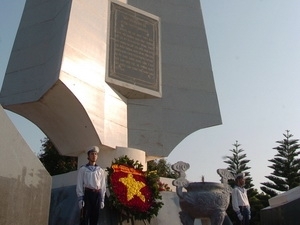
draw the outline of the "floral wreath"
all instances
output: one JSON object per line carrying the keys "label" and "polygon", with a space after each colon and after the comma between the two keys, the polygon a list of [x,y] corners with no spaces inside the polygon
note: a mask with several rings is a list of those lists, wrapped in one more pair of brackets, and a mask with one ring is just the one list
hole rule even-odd
{"label": "floral wreath", "polygon": [[108,188],[110,192],[109,201],[110,205],[117,209],[121,214],[132,217],[136,220],[146,220],[150,221],[152,217],[157,216],[159,210],[162,206],[164,204],[160,201],[162,198],[159,191],[159,176],[154,171],[148,172],[143,172],[143,165],[137,161],[131,160],[126,155],[116,159],[112,163],[111,167],[107,168],[108,172]]}

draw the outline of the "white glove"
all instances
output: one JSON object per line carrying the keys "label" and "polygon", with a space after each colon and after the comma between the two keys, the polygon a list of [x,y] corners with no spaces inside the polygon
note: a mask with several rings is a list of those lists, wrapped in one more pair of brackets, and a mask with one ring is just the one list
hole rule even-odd
{"label": "white glove", "polygon": [[83,200],[79,200],[78,205],[79,203],[79,209],[82,209],[84,206],[84,201]]}
{"label": "white glove", "polygon": [[101,202],[100,207],[102,209],[103,209],[105,205],[104,206],[104,202]]}
{"label": "white glove", "polygon": [[243,215],[240,213],[237,214],[237,215],[240,221],[244,220],[243,219]]}

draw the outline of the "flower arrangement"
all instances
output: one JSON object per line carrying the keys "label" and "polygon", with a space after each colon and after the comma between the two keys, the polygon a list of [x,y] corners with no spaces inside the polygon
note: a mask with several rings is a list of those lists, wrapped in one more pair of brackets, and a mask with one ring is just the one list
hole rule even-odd
{"label": "flower arrangement", "polygon": [[146,220],[150,221],[152,217],[157,216],[159,210],[162,206],[164,204],[160,201],[162,198],[159,191],[159,176],[154,172],[143,172],[143,165],[137,161],[131,160],[126,155],[116,159],[112,163],[111,167],[107,168],[108,172],[108,187],[110,192],[109,201],[110,205],[117,209],[120,213],[133,218],[136,220]]}

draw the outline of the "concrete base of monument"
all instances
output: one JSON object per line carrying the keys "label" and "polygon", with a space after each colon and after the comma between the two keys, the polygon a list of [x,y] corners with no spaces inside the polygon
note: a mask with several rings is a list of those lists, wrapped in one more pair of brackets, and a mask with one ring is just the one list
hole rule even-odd
{"label": "concrete base of monument", "polygon": [[299,223],[300,196],[300,187],[297,187],[270,199],[269,198],[269,202],[270,206],[261,210],[260,214],[261,216],[261,224],[264,225],[280,225],[284,224],[293,225],[298,225]]}
{"label": "concrete base of monument", "polygon": [[[76,186],[77,170],[66,174],[54,176],[53,181],[50,210],[49,221],[49,225],[66,224],[79,225],[79,210],[77,202],[76,190]],[[166,183],[171,189],[171,191],[165,191],[161,192],[162,198],[163,206],[160,210],[158,216],[152,219],[150,225],[164,225],[168,224],[177,225],[182,225],[180,220],[179,213],[181,210],[179,204],[179,199],[172,184],[173,179],[165,178],[160,178],[161,182]],[[117,216],[117,212],[116,212],[108,207],[108,203],[106,203],[106,207],[102,210],[99,220],[98,225],[118,225]],[[211,222],[209,218],[198,218],[194,220],[194,225],[211,225]],[[224,221],[223,225],[232,225],[228,217]],[[145,225],[144,221],[134,221],[134,225]],[[130,222],[124,221],[123,220],[122,225],[132,225]]]}
{"label": "concrete base of monument", "polygon": [[[79,225],[79,218],[80,214],[77,202],[76,191],[75,192],[76,186],[72,184],[72,186],[56,188],[52,190],[50,211],[49,218],[49,225],[66,224]],[[168,224],[177,225],[181,225],[179,217],[179,209],[180,211],[178,200],[176,193],[172,192],[162,192],[162,201],[164,202],[164,206],[160,210],[158,216],[151,220],[151,225],[163,225]],[[117,225],[118,223],[117,218],[118,213],[108,207],[108,203],[106,203],[106,207],[102,210],[100,210],[100,216],[98,224],[101,225]],[[134,224],[137,225],[144,225],[144,221],[135,221]],[[127,224],[125,220],[122,224]]]}
{"label": "concrete base of monument", "polygon": [[[50,211],[49,218],[49,225],[66,224],[79,225],[79,218],[80,214],[77,202],[76,192],[75,190],[76,186],[72,184],[72,186],[56,188],[52,190]],[[179,200],[175,192],[164,191],[160,194],[162,194],[162,200],[164,204],[160,210],[158,216],[153,218],[150,223],[152,225],[164,225],[168,224],[177,225],[182,225],[179,218],[179,213],[180,209],[179,204]],[[117,217],[117,213],[108,207],[108,202],[103,210],[100,210],[100,216],[99,220],[98,225],[118,225]],[[204,218],[201,223],[200,219],[195,220],[194,225],[210,225],[210,221]],[[145,225],[144,221],[134,221],[134,225]],[[123,221],[121,225],[132,225],[131,222]]]}
{"label": "concrete base of monument", "polygon": [[279,206],[273,207],[268,207],[261,210],[260,214],[261,220],[260,219],[261,225],[280,225],[284,224],[293,225],[299,225],[299,216],[300,202],[300,198],[297,199]]}

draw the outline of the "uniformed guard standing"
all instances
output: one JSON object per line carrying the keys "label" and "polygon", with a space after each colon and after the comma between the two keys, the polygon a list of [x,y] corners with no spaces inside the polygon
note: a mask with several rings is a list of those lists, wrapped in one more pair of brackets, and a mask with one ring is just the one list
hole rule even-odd
{"label": "uniformed guard standing", "polygon": [[243,173],[239,173],[236,177],[235,182],[236,180],[236,185],[232,191],[232,205],[233,209],[236,213],[241,225],[249,225],[250,223],[251,216],[250,205],[248,200],[247,191],[244,187],[245,183],[245,174]]}
{"label": "uniformed guard standing", "polygon": [[83,213],[83,225],[97,225],[99,214],[100,208],[103,209],[104,207],[104,203],[106,188],[106,182],[105,177],[106,179],[105,171],[101,168],[96,163],[98,157],[99,149],[97,146],[93,146],[87,149],[88,163],[80,168],[78,172],[76,192],[77,192],[79,207]]}

